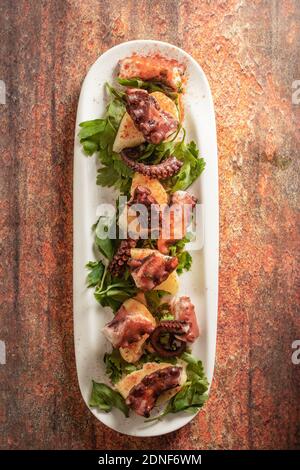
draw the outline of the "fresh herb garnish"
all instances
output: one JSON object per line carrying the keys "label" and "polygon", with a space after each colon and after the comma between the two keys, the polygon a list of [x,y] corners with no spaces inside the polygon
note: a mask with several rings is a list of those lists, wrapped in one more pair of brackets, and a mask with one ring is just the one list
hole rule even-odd
{"label": "fresh herb garnish", "polygon": [[90,287],[94,287],[100,283],[105,270],[105,268],[102,262],[96,261],[89,261],[86,265],[86,266],[90,271],[87,277],[87,286]]}
{"label": "fresh herb garnish", "polygon": [[103,383],[98,383],[92,380],[92,390],[91,397],[89,403],[89,407],[95,407],[101,410],[106,412],[110,412],[114,406],[115,407],[122,411],[127,418],[129,415],[129,409],[125,402],[124,398],[117,392],[105,384]]}
{"label": "fresh herb garnish", "polygon": [[118,83],[124,86],[129,87],[140,88],[145,89],[150,93],[157,91],[161,92],[165,94],[174,100],[177,98],[178,94],[182,92],[180,88],[177,93],[172,89],[166,85],[162,83],[153,81],[145,81],[138,78],[125,79],[123,78],[118,78]]}
{"label": "fresh herb garnish", "polygon": [[109,306],[115,312],[119,309],[122,303],[129,298],[133,297],[137,293],[137,289],[132,279],[133,278],[123,279],[113,278],[101,261],[95,262],[90,262],[86,266],[90,271],[87,277],[87,281],[88,287],[95,287],[94,295],[97,301],[104,307]]}
{"label": "fresh herb garnish", "polygon": [[115,219],[108,219],[108,217],[103,216],[98,218],[98,222],[93,226],[95,231],[95,243],[101,254],[109,260],[111,260],[113,256],[115,249],[115,244],[116,240],[110,237],[110,232],[111,226],[115,223]]}
{"label": "fresh herb garnish", "polygon": [[185,245],[190,241],[188,237],[186,235],[183,239],[170,246],[169,251],[170,256],[176,256],[178,260],[177,273],[182,275],[183,271],[188,271],[191,269],[192,263],[192,257],[189,252],[184,250]]}
{"label": "fresh herb garnish", "polygon": [[109,377],[113,385],[121,379],[123,375],[126,375],[136,370],[138,368],[134,364],[130,364],[123,359],[118,349],[113,349],[111,353],[106,353],[103,360],[106,366],[106,373]]}
{"label": "fresh herb garnish", "polygon": [[163,290],[151,290],[145,292],[145,296],[148,308],[153,315],[156,316],[161,300],[165,295],[169,295],[169,293]]}
{"label": "fresh herb garnish", "polygon": [[178,190],[186,190],[200,175],[203,171],[205,167],[205,160],[199,156],[199,151],[194,141],[187,144],[182,140],[181,142],[177,143],[174,147],[172,154],[177,158],[182,161],[183,161],[183,165],[180,170],[178,174],[169,179],[167,183],[172,193]]}
{"label": "fresh herb garnish", "polygon": [[98,151],[98,157],[102,165],[97,174],[97,184],[103,186],[111,187],[113,186],[122,193],[128,193],[131,184],[132,170],[125,165],[118,154],[112,151],[113,145],[120,122],[125,112],[125,105],[122,97],[122,93],[107,85],[112,98],[106,109],[106,113],[104,118],[87,121],[80,123],[81,128],[78,135],[86,155],[90,156]]}

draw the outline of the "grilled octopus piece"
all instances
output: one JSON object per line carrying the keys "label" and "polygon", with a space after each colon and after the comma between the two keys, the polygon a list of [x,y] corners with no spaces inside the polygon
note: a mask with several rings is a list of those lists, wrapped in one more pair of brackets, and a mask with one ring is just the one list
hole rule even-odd
{"label": "grilled octopus piece", "polygon": [[146,187],[138,185],[135,189],[133,194],[127,205],[130,207],[136,204],[140,204],[146,207],[147,211],[147,220],[143,220],[142,214],[140,214],[139,219],[141,232],[140,233],[140,238],[143,238],[142,234],[146,232],[146,238],[156,238],[161,224],[161,213],[158,204],[156,200],[152,195],[150,190]]}
{"label": "grilled octopus piece", "polygon": [[[130,252],[131,248],[135,248],[138,239],[128,238],[127,240],[122,240],[113,258],[110,262],[108,268],[109,272],[115,277],[121,277],[125,270],[127,265],[127,263],[130,258]],[[151,237],[151,232],[149,232],[149,227],[151,231],[151,206],[157,205],[157,201],[155,199],[151,194],[151,190],[140,185],[136,187],[132,197],[128,202],[128,208],[135,204],[142,204],[147,207],[148,211],[148,219],[145,223],[146,228],[147,232],[147,236]],[[159,211],[158,216],[158,221],[160,221],[161,215]],[[153,231],[157,230],[154,226]]]}
{"label": "grilled octopus piece", "polygon": [[128,202],[129,207],[137,203],[145,205],[147,208],[151,208],[151,205],[157,204],[157,200],[153,197],[149,188],[143,187],[145,186],[138,185],[135,189],[133,194],[131,198]]}
{"label": "grilled octopus piece", "polygon": [[152,409],[154,408],[156,401],[161,394],[166,391],[174,388],[179,385],[182,371],[182,367],[171,366],[156,371],[149,375],[145,376],[141,382],[132,388],[126,400],[126,404],[134,410],[137,414],[148,418]]}
{"label": "grilled octopus piece", "polygon": [[134,171],[142,174],[154,179],[165,179],[174,175],[178,173],[183,164],[183,162],[179,160],[174,157],[169,157],[165,160],[159,164],[155,165],[148,165],[134,160],[128,157],[124,151],[121,153],[121,157],[125,164]]}
{"label": "grilled octopus piece", "polygon": [[167,279],[171,272],[175,270],[178,264],[178,260],[177,257],[165,256],[157,253],[153,253],[148,256],[142,259],[129,259],[128,264],[131,270],[131,274],[134,280],[137,287],[144,291],[148,291],[152,289],[160,284]]}
{"label": "grilled octopus piece", "polygon": [[188,296],[182,296],[172,302],[171,306],[171,310],[177,320],[181,321],[186,322],[189,326],[188,330],[185,335],[181,336],[182,341],[194,342],[200,334],[200,332],[195,312],[195,308],[193,304]]}
{"label": "grilled octopus piece", "polygon": [[112,344],[116,348],[123,347],[127,347],[131,344],[139,340],[143,335],[152,333],[154,326],[152,321],[143,315],[136,312],[130,312],[122,305],[111,322],[110,322],[104,327],[102,331],[105,336]]}
{"label": "grilled octopus piece", "polygon": [[[175,243],[176,241],[181,239],[185,236],[186,230],[190,223],[192,215],[192,211],[196,204],[197,203],[197,199],[186,191],[179,190],[174,193],[171,198],[169,209],[166,210],[170,210],[170,238],[168,239],[159,238],[157,242],[157,247],[160,252],[164,254],[169,254],[169,246]],[[181,220],[177,220],[179,216]]]}
{"label": "grilled octopus piece", "polygon": [[158,144],[167,138],[177,130],[179,123],[171,114],[161,109],[156,99],[145,90],[141,89],[129,88],[126,91],[126,100],[127,104],[126,109],[133,121],[137,129],[143,134],[146,141],[154,144]]}
{"label": "grilled octopus piece", "polygon": [[166,85],[176,92],[182,86],[182,78],[185,72],[185,66],[174,59],[167,59],[157,54],[148,56],[135,55],[122,59],[119,63],[119,77],[127,79],[135,78],[139,78],[146,81],[155,81]]}
{"label": "grilled octopus piece", "polygon": [[[181,354],[185,351],[186,346],[186,342],[180,337],[186,335],[189,329],[189,324],[185,321],[169,320],[171,321],[162,321],[155,329],[152,333],[150,337],[150,341],[152,346],[157,353],[162,357],[168,358],[177,356]],[[165,344],[166,335],[168,335],[167,344]],[[161,341],[162,337],[164,337],[164,342]],[[178,336],[181,338],[179,340]]]}

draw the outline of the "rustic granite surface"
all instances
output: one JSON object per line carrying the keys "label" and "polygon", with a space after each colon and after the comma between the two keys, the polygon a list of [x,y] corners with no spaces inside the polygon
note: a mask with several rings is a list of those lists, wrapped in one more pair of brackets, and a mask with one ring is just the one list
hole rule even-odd
{"label": "rustic granite surface", "polygon": [[[299,43],[300,37],[300,2],[296,0],[234,0],[132,1],[61,0],[45,1],[1,0],[0,5],[0,78],[7,85],[6,105],[0,105],[1,138],[0,205],[1,300],[0,339],[6,343],[7,363],[0,366],[0,448],[173,449],[300,448],[300,366],[291,364],[292,342],[300,337],[299,295],[299,262],[299,218],[298,209],[300,134],[299,127],[300,105],[292,104],[292,82],[300,77]],[[133,38],[150,38],[164,40],[182,47],[199,61],[208,77],[214,98],[218,130],[220,206],[220,238],[219,313],[216,369],[209,402],[201,413],[187,427],[163,437],[142,439],[123,436],[101,425],[85,407],[78,388],[74,358],[72,314],[72,179],[73,137],[77,102],[82,81],[88,69],[98,56],[113,45]]]}

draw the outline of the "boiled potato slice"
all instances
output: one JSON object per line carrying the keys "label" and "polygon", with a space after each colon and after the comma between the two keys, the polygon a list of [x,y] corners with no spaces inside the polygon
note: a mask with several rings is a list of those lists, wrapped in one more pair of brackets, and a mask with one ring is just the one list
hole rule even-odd
{"label": "boiled potato slice", "polygon": [[[132,119],[126,111],[120,124],[113,146],[113,151],[117,153],[121,152],[124,148],[128,148],[137,146],[145,142],[144,136],[135,126]],[[178,120],[178,113],[177,108],[174,102],[168,97],[163,93],[159,92],[155,92],[150,95],[154,96],[160,106],[164,111],[168,112]]]}
{"label": "boiled potato slice", "polygon": [[145,333],[140,339],[140,340],[135,342],[131,344],[127,347],[120,347],[119,349],[120,353],[124,360],[128,362],[129,363],[134,363],[138,361],[142,355],[144,350],[144,344],[147,339],[148,339],[149,335]]}
{"label": "boiled potato slice", "polygon": [[144,364],[143,368],[137,371],[131,373],[126,376],[117,383],[116,386],[117,389],[126,400],[127,397],[131,389],[142,381],[144,377],[156,371],[173,365],[169,363],[157,363],[153,362],[153,363],[149,362],[149,363]]}
{"label": "boiled potato slice", "polygon": [[145,296],[146,295],[142,292],[138,292],[134,298],[134,300],[136,300],[145,305],[146,306],[147,306],[147,302]]}
{"label": "boiled potato slice", "polygon": [[[165,281],[164,281],[159,285],[154,288],[154,290],[163,290],[171,294],[171,295],[175,295],[178,291],[179,287],[179,279],[176,270],[174,270]],[[154,250],[146,248],[134,248],[132,249],[131,250],[131,258],[136,259],[141,259],[146,257],[155,252],[160,253],[156,250]]]}
{"label": "boiled potato slice", "polygon": [[153,326],[157,325],[155,319],[152,315],[148,309],[144,304],[137,300],[133,298],[129,298],[131,299],[126,300],[122,305],[126,310],[132,314],[142,315],[152,322]]}
{"label": "boiled potato slice", "polygon": [[179,287],[179,279],[176,270],[169,275],[169,277],[158,286],[153,289],[156,290],[163,290],[171,294],[171,295],[175,295],[178,291]]}
{"label": "boiled potato slice", "polygon": [[131,258],[136,259],[142,259],[146,257],[155,252],[157,251],[152,249],[146,248],[132,248],[130,252],[131,256]]}
{"label": "boiled potato slice", "polygon": [[131,118],[127,112],[125,112],[120,124],[113,146],[113,152],[119,153],[125,148],[134,147],[139,145],[145,142],[144,136],[135,126]]}
{"label": "boiled potato slice", "polygon": [[133,176],[131,188],[131,195],[133,195],[134,191],[137,186],[142,186],[148,188],[151,192],[152,195],[159,205],[163,205],[168,203],[168,196],[164,188],[160,182],[156,179],[152,179],[146,176],[136,172]]}
{"label": "boiled potato slice", "polygon": [[157,101],[161,109],[169,113],[176,119],[178,119],[178,111],[175,102],[166,95],[164,93],[156,91],[156,92],[151,93],[151,94]]}

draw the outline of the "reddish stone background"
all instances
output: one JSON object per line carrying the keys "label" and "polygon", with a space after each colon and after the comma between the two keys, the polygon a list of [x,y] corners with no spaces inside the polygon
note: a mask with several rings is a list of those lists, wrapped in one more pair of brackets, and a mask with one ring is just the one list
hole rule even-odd
{"label": "reddish stone background", "polygon": [[[41,1],[3,0],[0,4],[0,79],[5,81],[7,89],[7,105],[0,105],[1,120],[0,225],[1,274],[0,297],[1,301],[0,340],[6,341],[7,365],[0,365],[0,444],[1,448],[194,449],[300,448],[300,367],[291,363],[292,342],[300,337],[297,280],[300,274],[296,256],[299,251],[298,210],[300,133],[299,129],[300,107],[291,103],[292,82],[299,78],[300,3],[296,0],[268,1],[223,0],[217,1],[176,0],[162,1]],[[72,312],[72,169],[74,124],[80,87],[87,70],[100,54],[115,44],[134,38],[150,38],[164,40],[184,48],[198,60],[208,77],[214,98],[218,130],[220,198],[220,262],[219,313],[216,369],[209,402],[200,414],[187,427],[163,437],[144,439],[127,437],[109,430],[96,420],[84,405],[78,388],[74,358]]]}

